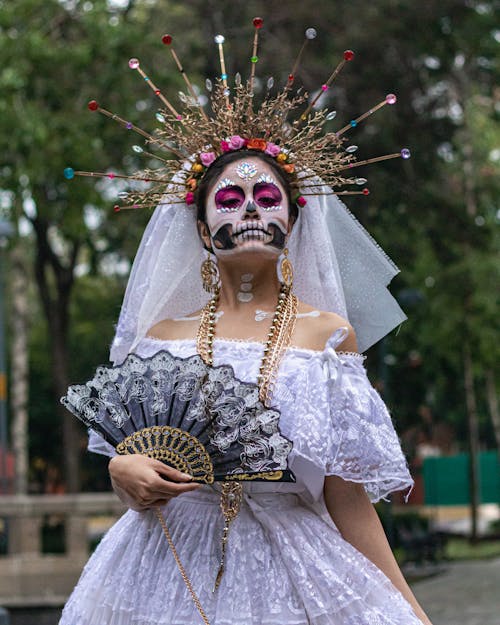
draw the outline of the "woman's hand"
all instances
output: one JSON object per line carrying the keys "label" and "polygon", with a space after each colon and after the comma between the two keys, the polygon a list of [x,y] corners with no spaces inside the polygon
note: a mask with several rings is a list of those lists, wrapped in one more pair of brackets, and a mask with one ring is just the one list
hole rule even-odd
{"label": "woman's hand", "polygon": [[171,498],[186,492],[196,490],[201,485],[191,482],[190,476],[168,466],[157,460],[137,454],[130,455],[117,455],[111,459],[108,466],[113,488],[122,501],[130,508],[137,511],[145,510],[152,507],[165,505]]}

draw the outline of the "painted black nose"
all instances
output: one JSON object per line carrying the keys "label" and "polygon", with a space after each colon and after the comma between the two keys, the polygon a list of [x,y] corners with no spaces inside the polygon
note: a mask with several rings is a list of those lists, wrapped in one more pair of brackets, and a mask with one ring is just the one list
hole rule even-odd
{"label": "painted black nose", "polygon": [[253,216],[257,211],[257,207],[255,203],[251,200],[250,200],[247,205],[245,209],[245,213],[250,215]]}

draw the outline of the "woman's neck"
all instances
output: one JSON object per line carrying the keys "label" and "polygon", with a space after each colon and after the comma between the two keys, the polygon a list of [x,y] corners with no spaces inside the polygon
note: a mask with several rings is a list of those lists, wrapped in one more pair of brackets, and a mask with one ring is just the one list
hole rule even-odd
{"label": "woman's neck", "polygon": [[242,312],[248,309],[254,311],[255,307],[270,311],[275,308],[280,288],[280,284],[276,272],[277,258],[265,259],[253,257],[250,262],[218,262],[221,284],[221,288],[219,300],[219,308],[228,312],[235,311]]}

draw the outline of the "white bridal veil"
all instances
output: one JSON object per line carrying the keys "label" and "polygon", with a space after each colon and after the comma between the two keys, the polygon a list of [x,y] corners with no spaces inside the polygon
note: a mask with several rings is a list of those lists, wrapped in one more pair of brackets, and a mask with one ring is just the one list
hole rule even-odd
{"label": "white bridal veil", "polygon": [[[335,312],[348,320],[355,329],[360,352],[366,350],[407,318],[386,287],[399,270],[342,202],[326,187],[318,187],[319,191],[329,195],[307,195],[307,205],[301,210],[288,244],[289,256],[294,268],[294,291],[299,299],[321,310]],[[133,265],[111,349],[111,360],[120,363],[145,335],[151,326],[163,319],[187,315],[201,308],[210,297],[202,288],[200,267],[205,255],[197,230],[195,209],[179,203],[168,203],[173,198],[167,195],[163,203],[157,207],[146,228]]]}

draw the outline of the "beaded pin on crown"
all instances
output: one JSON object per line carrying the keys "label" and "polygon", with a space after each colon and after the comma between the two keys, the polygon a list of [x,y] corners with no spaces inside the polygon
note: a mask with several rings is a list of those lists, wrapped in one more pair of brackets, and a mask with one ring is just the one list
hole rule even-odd
{"label": "beaded pin on crown", "polygon": [[[324,185],[337,195],[370,194],[364,177],[345,177],[344,173],[359,166],[395,158],[410,159],[410,151],[405,147],[399,152],[358,161],[355,156],[357,145],[345,145],[345,134],[385,105],[393,105],[397,98],[390,93],[380,102],[335,132],[325,132],[325,124],[335,118],[336,112],[325,109],[315,110],[319,99],[330,87],[344,66],[354,58],[354,51],[347,50],[326,81],[312,98],[299,91],[291,92],[306,45],[317,36],[315,28],[307,28],[304,40],[285,85],[275,96],[269,95],[275,83],[271,77],[267,82],[267,94],[260,106],[254,108],[255,71],[258,60],[259,33],[264,20],[258,16],[253,19],[254,32],[250,62],[250,76],[245,83],[238,72],[234,77],[234,85],[230,88],[224,54],[224,35],[215,35],[221,73],[214,83],[208,78],[205,83],[211,108],[210,115],[206,112],[173,46],[173,37],[167,34],[162,38],[186,84],[188,93],[179,92],[180,106],[179,111],[150,78],[136,58],[129,59],[129,68],[138,72],[163,105],[155,117],[160,124],[153,135],[102,107],[94,99],[88,103],[88,109],[109,117],[125,128],[141,135],[152,149],[166,152],[166,159],[137,145],[132,146],[135,152],[159,160],[161,164],[157,169],[145,169],[132,175],[104,172],[76,171],[68,166],[64,171],[65,177],[84,176],[131,180],[149,183],[147,190],[132,190],[126,193],[128,205],[115,205],[115,211],[157,206],[162,203],[179,203],[194,204],[200,180],[214,161],[225,152],[244,150],[257,153],[262,152],[275,159],[290,182],[296,204],[305,207],[307,195],[325,194]],[[293,113],[305,103],[306,108],[295,120],[291,119]],[[364,187],[360,190],[344,189],[351,185]]]}

